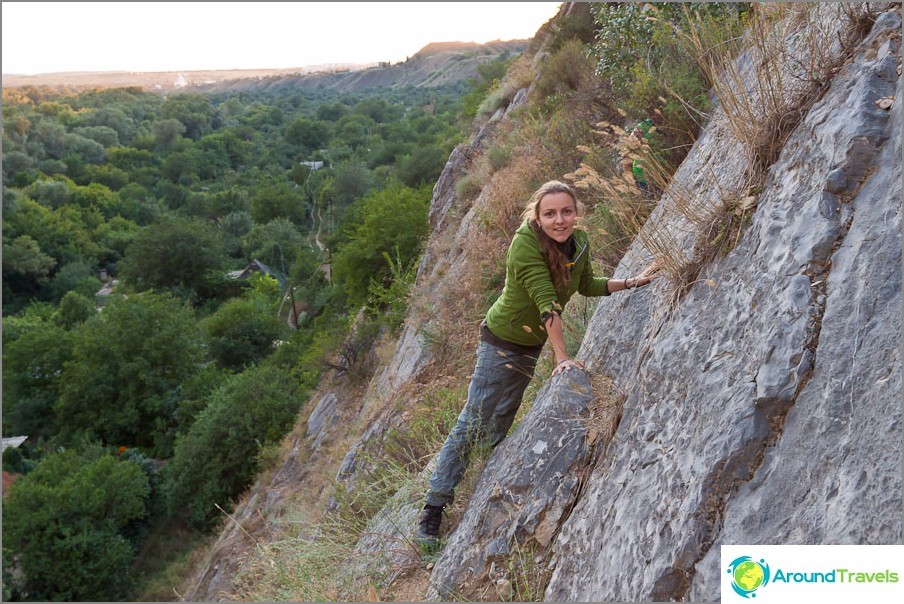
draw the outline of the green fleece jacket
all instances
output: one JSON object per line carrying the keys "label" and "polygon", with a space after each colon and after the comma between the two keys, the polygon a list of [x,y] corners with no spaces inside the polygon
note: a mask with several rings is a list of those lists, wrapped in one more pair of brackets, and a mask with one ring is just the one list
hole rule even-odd
{"label": "green fleece jacket", "polygon": [[542,313],[556,311],[561,312],[574,293],[578,292],[585,296],[603,296],[609,294],[605,277],[595,278],[591,264],[587,234],[583,231],[576,229],[573,234],[576,248],[567,291],[556,291],[549,269],[543,257],[537,235],[526,221],[517,230],[507,254],[505,286],[500,296],[488,312],[486,318],[487,325],[492,333],[506,341],[525,346],[533,346],[544,343],[548,336],[539,319]]}

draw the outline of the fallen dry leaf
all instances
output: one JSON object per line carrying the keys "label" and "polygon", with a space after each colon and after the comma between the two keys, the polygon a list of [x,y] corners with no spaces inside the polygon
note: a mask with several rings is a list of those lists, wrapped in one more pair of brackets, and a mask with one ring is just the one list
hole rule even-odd
{"label": "fallen dry leaf", "polygon": [[747,210],[754,206],[756,202],[756,196],[748,196],[741,199],[738,204],[738,208],[743,211]]}

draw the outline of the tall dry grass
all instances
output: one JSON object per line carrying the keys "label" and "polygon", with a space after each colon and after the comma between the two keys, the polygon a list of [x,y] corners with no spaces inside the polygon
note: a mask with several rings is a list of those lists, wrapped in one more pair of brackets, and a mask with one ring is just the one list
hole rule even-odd
{"label": "tall dry grass", "polygon": [[[644,200],[630,176],[593,162],[594,148],[584,148],[585,158],[578,170],[566,175],[595,205],[599,230],[617,257],[638,236],[651,256],[658,259],[672,288],[667,297],[672,308],[697,281],[701,272],[714,258],[735,248],[754,211],[767,171],[813,104],[824,94],[835,75],[867,31],[874,15],[869,4],[809,3],[754,5],[744,35],[731,37],[717,23],[685,8],[688,26],[674,33],[697,59],[717,98],[728,130],[742,145],[748,166],[744,181],[725,189],[711,166],[704,163],[703,174],[697,174],[693,188],[673,178],[675,167],[666,163],[643,142],[627,135],[619,126],[604,122],[596,124],[597,147],[607,148],[630,160],[639,160],[656,196],[666,191],[679,221],[670,215],[667,224],[648,220],[656,200]],[[719,202],[715,203],[699,192],[704,190],[712,190]],[[685,234],[694,232],[695,243],[687,250]]]}
{"label": "tall dry grass", "polygon": [[682,38],[697,56],[702,69],[711,83],[733,134],[746,146],[751,167],[750,186],[761,183],[766,171],[777,158],[789,135],[799,124],[809,109],[827,89],[833,77],[851,54],[874,18],[870,4],[822,3],[755,4],[746,31],[742,37],[726,40],[720,39],[712,26],[696,15],[689,18],[694,26],[681,33]]}

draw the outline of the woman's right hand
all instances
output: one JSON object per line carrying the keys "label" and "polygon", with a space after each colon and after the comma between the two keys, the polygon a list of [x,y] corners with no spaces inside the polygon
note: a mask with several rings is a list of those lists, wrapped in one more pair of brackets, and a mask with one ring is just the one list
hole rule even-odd
{"label": "woman's right hand", "polygon": [[567,359],[563,359],[553,370],[551,376],[555,376],[561,373],[565,373],[571,370],[572,367],[577,367],[582,370],[585,368],[583,362],[581,361]]}
{"label": "woman's right hand", "polygon": [[660,269],[662,264],[661,260],[657,260],[654,262],[638,275],[625,281],[631,281],[632,285],[632,288],[645,286],[658,276],[657,273]]}

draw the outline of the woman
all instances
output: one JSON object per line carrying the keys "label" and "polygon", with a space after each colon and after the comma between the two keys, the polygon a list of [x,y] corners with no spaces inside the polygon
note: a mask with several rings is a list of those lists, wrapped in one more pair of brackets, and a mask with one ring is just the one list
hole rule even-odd
{"label": "woman", "polygon": [[578,206],[575,195],[569,185],[551,180],[536,190],[522,215],[524,223],[518,228],[508,251],[504,289],[481,323],[476,367],[470,383],[467,402],[439,454],[436,468],[431,477],[424,508],[420,515],[416,538],[427,545],[436,544],[444,506],[453,500],[454,489],[464,474],[471,448],[481,441],[496,445],[504,439],[513,421],[546,339],[550,339],[557,363],[551,376],[570,371],[575,366],[583,369],[583,363],[568,359],[560,314],[575,291],[587,296],[604,296],[614,292],[644,286],[654,278],[655,264],[631,279],[619,280],[594,277],[586,232],[576,229]]}

